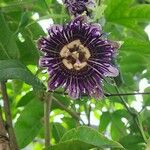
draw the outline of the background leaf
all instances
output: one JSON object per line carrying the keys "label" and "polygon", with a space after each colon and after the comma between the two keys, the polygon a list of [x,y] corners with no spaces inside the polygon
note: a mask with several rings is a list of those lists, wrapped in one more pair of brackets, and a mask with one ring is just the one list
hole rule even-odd
{"label": "background leaf", "polygon": [[39,132],[41,127],[42,127],[43,123],[42,124],[42,119],[44,115],[43,104],[39,99],[33,99],[24,109],[21,113],[15,125],[15,129],[17,140],[19,144],[19,147],[20,149],[25,147],[26,146],[31,142],[33,141],[33,140]]}
{"label": "background leaf", "polygon": [[118,143],[105,138],[104,136],[99,133],[95,130],[91,128],[82,126],[83,127],[78,127],[77,129],[73,129],[67,132],[62,138],[59,144],[52,147],[53,150],[55,150],[64,149],[69,150],[71,145],[72,145],[72,149],[74,146],[74,150],[84,149],[85,150],[96,147],[101,148],[107,148],[105,147],[114,148],[124,148]]}
{"label": "background leaf", "polygon": [[20,55],[19,50],[17,47],[16,43],[14,39],[14,37],[10,30],[6,21],[5,20],[4,16],[0,11],[0,59],[14,59],[19,58]]}
{"label": "background leaf", "polygon": [[43,88],[43,86],[41,82],[28,70],[25,66],[18,61],[16,60],[0,60],[0,71],[1,77],[0,75],[0,80],[3,81],[10,79],[17,79],[25,81],[26,83],[32,85],[35,89],[38,88]]}

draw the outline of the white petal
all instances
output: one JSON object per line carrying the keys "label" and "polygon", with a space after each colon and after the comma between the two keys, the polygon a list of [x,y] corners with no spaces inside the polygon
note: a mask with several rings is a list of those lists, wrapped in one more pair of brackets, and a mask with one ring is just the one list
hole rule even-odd
{"label": "white petal", "polygon": [[110,65],[108,69],[109,71],[105,73],[104,72],[104,76],[113,77],[115,77],[119,75],[119,73],[118,69]]}

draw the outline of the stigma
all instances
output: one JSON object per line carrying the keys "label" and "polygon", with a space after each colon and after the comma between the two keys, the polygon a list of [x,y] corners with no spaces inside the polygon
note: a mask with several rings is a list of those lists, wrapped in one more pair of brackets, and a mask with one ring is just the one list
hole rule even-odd
{"label": "stigma", "polygon": [[62,57],[62,62],[65,67],[70,70],[74,70],[79,71],[87,66],[87,62],[88,60],[91,56],[89,49],[83,45],[79,39],[78,39],[76,40],[75,40],[66,45],[61,49],[60,53],[61,59]]}

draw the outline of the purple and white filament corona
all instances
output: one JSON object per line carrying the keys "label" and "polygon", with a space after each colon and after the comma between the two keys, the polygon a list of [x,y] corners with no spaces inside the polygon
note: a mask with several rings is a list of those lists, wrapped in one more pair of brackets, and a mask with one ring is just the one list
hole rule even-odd
{"label": "purple and white filament corona", "polygon": [[48,84],[49,91],[53,91],[59,87],[63,87],[68,92],[69,96],[75,99],[79,98],[82,94],[86,94],[97,99],[103,96],[102,85],[102,81],[104,77],[114,77],[118,75],[118,70],[111,64],[112,60],[116,53],[116,51],[119,47],[117,43],[108,40],[103,38],[103,34],[101,29],[99,25],[95,24],[88,23],[81,17],[79,17],[67,24],[62,26],[60,25],[55,25],[51,27],[48,31],[48,37],[43,37],[39,39],[38,44],[39,50],[43,52],[44,56],[40,58],[40,65],[47,68],[50,77]]}

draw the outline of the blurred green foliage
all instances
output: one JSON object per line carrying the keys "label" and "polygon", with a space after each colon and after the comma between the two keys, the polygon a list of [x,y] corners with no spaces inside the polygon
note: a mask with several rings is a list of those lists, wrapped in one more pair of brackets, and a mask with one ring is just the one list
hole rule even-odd
{"label": "blurred green foliage", "polygon": [[[68,22],[70,18],[63,5],[56,0],[0,0],[0,81],[8,80],[7,85],[7,89],[11,105],[11,111],[13,116],[13,120],[18,143],[20,150],[28,146],[28,149],[39,150],[44,147],[43,138],[44,140],[43,114],[43,103],[41,100],[48,77],[44,70],[38,67],[38,61],[40,54],[36,46],[36,42],[39,37],[46,34],[38,22],[48,19],[52,19],[55,24],[62,24]],[[119,149],[123,146],[126,150],[146,150],[146,145],[132,117],[122,104],[119,97],[108,97],[98,101],[84,97],[82,99],[75,101],[66,96],[59,94],[52,94],[57,101],[53,101],[51,115],[50,114],[51,138],[52,150],[74,150],[103,149],[107,147],[114,149]],[[144,78],[149,84],[150,78],[150,43],[147,35],[144,29],[150,22],[150,9],[149,0],[101,0],[99,5],[96,6],[93,16],[93,21],[98,21],[102,26],[104,31],[110,34],[108,38],[121,42],[122,45],[118,52],[118,57],[117,64],[120,71],[120,76],[115,79],[122,93],[132,93],[141,90],[149,93],[150,88],[140,90],[139,85]],[[132,108],[138,113],[145,134],[149,139],[150,131],[150,113],[149,109],[150,103],[150,96],[145,95],[138,98],[134,96],[125,96],[126,101],[131,108],[135,102],[138,106],[141,101],[141,109]],[[104,83],[103,88],[106,93],[115,93],[117,92],[110,78],[110,83]],[[70,111],[76,113],[80,118],[79,120],[71,115]],[[0,94],[0,106],[2,103],[2,98]],[[84,127],[78,127],[84,123]],[[90,128],[85,126],[90,126]]]}

